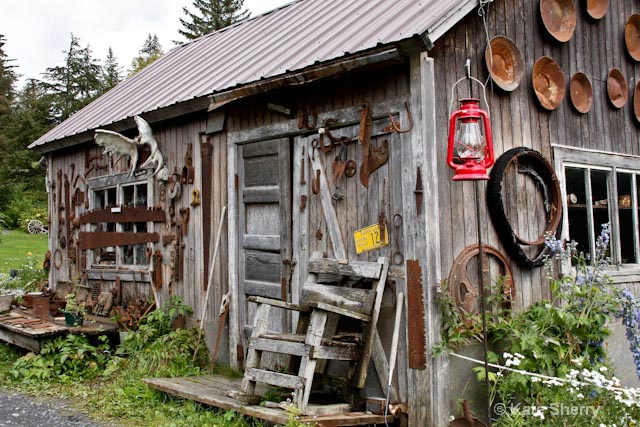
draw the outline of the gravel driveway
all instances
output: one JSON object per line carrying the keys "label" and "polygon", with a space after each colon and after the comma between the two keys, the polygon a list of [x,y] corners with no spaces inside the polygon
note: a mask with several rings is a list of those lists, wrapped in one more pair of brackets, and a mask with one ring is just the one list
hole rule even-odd
{"label": "gravel driveway", "polygon": [[62,402],[58,402],[52,399],[47,400],[39,399],[15,392],[0,389],[0,427],[106,427],[106,424],[98,424],[87,419],[85,415],[75,412]]}

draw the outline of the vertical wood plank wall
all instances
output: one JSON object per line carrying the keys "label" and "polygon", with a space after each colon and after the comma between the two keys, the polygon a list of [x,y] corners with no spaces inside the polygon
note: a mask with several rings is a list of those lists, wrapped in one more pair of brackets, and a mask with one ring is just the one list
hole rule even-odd
{"label": "vertical wood plank wall", "polygon": [[[227,171],[226,134],[221,133],[210,135],[213,174],[212,188],[204,189],[201,182],[201,163],[200,142],[207,125],[206,113],[171,121],[151,124],[156,139],[171,174],[176,167],[179,174],[185,164],[185,156],[188,144],[192,144],[192,154],[195,172],[194,185],[183,185],[181,195],[176,201],[176,211],[183,207],[190,207],[190,217],[185,238],[183,278],[169,286],[171,279],[171,267],[170,246],[164,247],[160,241],[153,247],[163,251],[163,287],[158,293],[163,304],[172,295],[180,296],[185,303],[193,308],[195,320],[203,318],[202,305],[205,297],[204,282],[209,279],[204,276],[204,263],[210,263],[201,256],[203,244],[202,229],[202,205],[191,206],[192,189],[211,192],[211,229],[214,235],[217,230],[222,209],[227,203],[227,192],[226,179]],[[85,150],[91,156],[100,154],[103,150],[92,142],[70,149],[57,152],[52,155],[49,166],[50,248],[52,254],[51,283],[66,282],[79,279],[81,272],[79,266],[69,271],[66,250],[62,251],[62,266],[57,270],[54,265],[53,255],[58,245],[59,230],[57,216],[60,203],[57,186],[57,171],[61,170],[70,177],[71,164],[75,165],[75,174],[85,175]],[[214,276],[212,293],[207,311],[207,320],[217,326],[218,309],[222,297],[227,291],[227,268],[226,261],[227,235],[225,226],[222,231],[222,237]],[[147,275],[135,274],[135,281],[122,281],[123,297],[125,302],[132,303],[137,299],[146,300],[153,297]],[[168,213],[169,197],[166,202],[161,203],[158,181],[154,180],[154,200],[149,204],[159,206],[167,212],[167,222],[154,224],[155,230],[160,236],[176,232],[169,227],[170,219]],[[87,175],[87,179],[115,173],[128,173],[129,167],[127,160],[111,161],[103,157],[100,164],[113,164],[111,168],[97,172],[93,170]],[[115,285],[114,281],[100,280],[101,291],[107,291]],[[79,178],[78,187],[86,192],[85,180]],[[85,212],[84,207],[73,207],[77,216]],[[135,129],[124,133],[131,137],[137,135]],[[51,188],[51,182],[55,182],[56,189]],[[88,286],[93,285],[93,280],[89,280]]]}
{"label": "vertical wood plank wall", "polygon": [[[633,115],[633,91],[640,75],[640,66],[627,55],[624,40],[624,28],[626,21],[632,14],[640,12],[640,4],[623,0],[611,1],[608,12],[602,20],[588,18],[585,2],[574,2],[577,10],[577,25],[573,38],[566,43],[557,42],[548,34],[541,20],[538,1],[497,0],[490,4],[487,19],[489,38],[502,34],[513,40],[522,54],[525,64],[525,75],[519,87],[512,92],[505,92],[496,87],[487,86],[496,158],[511,148],[525,146],[540,151],[547,159],[552,160],[551,144],[639,155],[639,127]],[[446,165],[446,144],[451,90],[455,82],[465,75],[464,64],[467,58],[471,58],[471,74],[484,82],[488,75],[484,54],[487,42],[482,20],[475,10],[439,40],[429,54],[435,59],[437,98],[438,141],[442,144],[438,173],[441,183],[440,209],[442,262],[443,274],[447,275],[455,257],[467,246],[476,243],[476,217],[472,183],[450,183],[452,173]],[[563,70],[567,87],[565,98],[555,111],[547,111],[540,106],[532,87],[532,68],[535,61],[543,55],[552,57]],[[515,187],[515,182],[505,182],[505,188],[516,197],[510,197],[513,229],[534,231],[539,228],[540,212],[535,209],[537,191],[532,183]],[[512,262],[517,290],[516,308],[520,309],[549,294],[542,269],[521,269]],[[579,114],[570,104],[568,83],[571,76],[578,71],[586,73],[593,87],[593,108],[586,114]],[[612,67],[620,68],[629,84],[629,100],[621,110],[614,109],[608,100],[606,86],[607,74]],[[502,250],[482,199],[481,204],[481,230],[486,242]],[[468,85],[460,84],[455,97],[468,97]],[[482,97],[479,86],[474,85],[471,94],[475,97]]]}

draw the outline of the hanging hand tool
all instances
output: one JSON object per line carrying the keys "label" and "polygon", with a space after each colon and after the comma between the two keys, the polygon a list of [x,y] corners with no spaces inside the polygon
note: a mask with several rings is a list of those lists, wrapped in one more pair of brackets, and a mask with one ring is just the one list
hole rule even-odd
{"label": "hanging hand tool", "polygon": [[320,191],[320,170],[316,170],[315,178],[312,178],[312,185],[311,183],[312,192],[314,195],[318,195]]}
{"label": "hanging hand tool", "polygon": [[361,116],[358,143],[362,145],[362,163],[360,169],[360,181],[364,187],[368,188],[369,178],[370,173],[369,166],[369,161],[372,125],[372,115],[369,103],[363,103],[361,111]]}
{"label": "hanging hand tool", "polygon": [[300,175],[300,185],[306,185],[305,172],[305,148],[303,145],[302,150],[301,166]]}
{"label": "hanging hand tool", "polygon": [[394,121],[391,112],[387,115],[389,116],[390,122],[389,126],[385,127],[383,130],[384,132],[388,132],[392,131],[396,133],[406,133],[412,130],[413,126],[413,120],[411,111],[409,103],[405,101],[405,107],[409,123],[409,127],[406,129],[402,129],[399,121],[397,122]]}
{"label": "hanging hand tool", "polygon": [[345,167],[345,175],[350,178],[354,176],[357,172],[357,163],[353,160],[348,160]]}
{"label": "hanging hand tool", "polygon": [[332,164],[333,175],[333,179],[335,190],[332,196],[333,200],[340,200],[344,198],[344,195],[342,194],[341,187],[339,184],[346,167],[347,151],[346,145],[341,145],[340,151],[334,160]]}
{"label": "hanging hand tool", "polygon": [[422,211],[423,197],[423,188],[422,179],[421,168],[422,167],[418,166],[416,176],[416,183],[414,193],[416,205],[417,215],[420,216]]}

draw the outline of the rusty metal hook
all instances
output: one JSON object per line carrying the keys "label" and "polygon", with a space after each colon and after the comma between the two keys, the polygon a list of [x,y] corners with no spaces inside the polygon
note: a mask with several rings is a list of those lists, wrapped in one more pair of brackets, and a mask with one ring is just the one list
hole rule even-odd
{"label": "rusty metal hook", "polygon": [[396,133],[406,133],[412,130],[413,126],[413,120],[409,102],[405,100],[405,107],[407,114],[409,123],[409,127],[406,129],[402,129],[399,121],[395,122],[391,113],[390,110],[388,114],[390,121],[390,125],[383,130],[388,131],[392,131]]}

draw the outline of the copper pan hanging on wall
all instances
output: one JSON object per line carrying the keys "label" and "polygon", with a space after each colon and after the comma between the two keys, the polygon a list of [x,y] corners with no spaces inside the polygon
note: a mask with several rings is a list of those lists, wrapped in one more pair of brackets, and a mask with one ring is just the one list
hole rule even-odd
{"label": "copper pan hanging on wall", "polygon": [[546,56],[542,56],[534,63],[532,75],[532,81],[534,90],[537,97],[543,107],[548,110],[555,110],[561,103],[565,95],[566,85],[563,72],[557,63],[552,59]]}
{"label": "copper pan hanging on wall", "polygon": [[638,123],[640,123],[640,80],[635,86],[633,103],[634,115]]}
{"label": "copper pan hanging on wall", "polygon": [[492,79],[498,87],[506,91],[513,91],[519,86],[524,74],[524,62],[521,53],[513,41],[505,36],[496,36],[490,40],[485,51],[485,58],[486,64]]}
{"label": "copper pan hanging on wall", "polygon": [[608,10],[609,4],[609,0],[587,0],[587,12],[590,17],[594,19],[598,20],[604,17]]}
{"label": "copper pan hanging on wall", "polygon": [[569,87],[570,91],[570,99],[572,104],[577,111],[583,114],[587,113],[591,109],[593,102],[593,90],[590,81],[586,75],[581,72],[576,72],[571,78]]}
{"label": "copper pan hanging on wall", "polygon": [[625,78],[621,71],[617,68],[612,68],[609,72],[607,79],[607,94],[612,105],[616,108],[622,108],[626,104],[628,97],[628,86]]}
{"label": "copper pan hanging on wall", "polygon": [[576,9],[573,0],[540,0],[540,11],[544,26],[551,35],[557,40],[561,42],[568,42],[572,37],[576,27]]}
{"label": "copper pan hanging on wall", "polygon": [[640,14],[634,14],[629,17],[625,26],[625,42],[626,48],[630,56],[636,61],[640,61]]}

